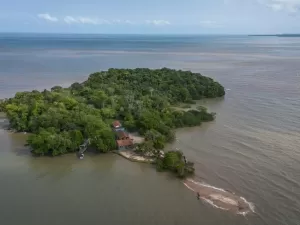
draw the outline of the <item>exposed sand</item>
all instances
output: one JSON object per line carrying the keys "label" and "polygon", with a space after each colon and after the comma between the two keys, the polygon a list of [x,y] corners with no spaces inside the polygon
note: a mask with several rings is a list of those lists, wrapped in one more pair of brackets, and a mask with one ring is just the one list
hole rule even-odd
{"label": "exposed sand", "polygon": [[[120,151],[117,151],[118,154],[132,161],[136,162],[153,163],[154,163],[155,159],[150,154],[143,156],[137,153],[132,150],[125,150]],[[139,144],[145,142],[144,137],[141,136],[137,133],[130,133],[129,135],[131,140],[133,140],[133,144]]]}
{"label": "exposed sand", "polygon": [[[254,212],[254,208],[253,204],[247,201],[246,199],[228,191],[218,188],[202,183],[197,182],[191,179],[187,179],[184,181],[184,185],[194,192],[199,194],[201,200],[211,205],[216,208],[233,212],[239,214],[245,215],[251,212]],[[123,151],[117,151],[118,154],[129,160],[136,162],[150,163],[154,163],[155,159],[151,155],[143,156],[136,153],[132,150],[127,150]],[[130,133],[130,138],[133,140],[134,144],[142,143],[144,140],[144,138],[135,133]],[[161,154],[163,155],[163,151]]]}
{"label": "exposed sand", "polygon": [[134,144],[139,144],[143,142],[144,142],[144,138],[137,133],[130,133],[129,135],[131,139],[132,139]]}
{"label": "exposed sand", "polygon": [[254,207],[252,203],[248,202],[242,197],[236,195],[225,190],[208,185],[194,181],[190,179],[188,179],[184,181],[185,186],[196,193],[199,193],[201,201],[202,200],[210,204],[215,207],[223,210],[227,210],[235,213],[240,214],[246,215],[247,213],[254,212]]}
{"label": "exposed sand", "polygon": [[137,154],[132,150],[128,150],[124,151],[118,151],[117,153],[122,156],[129,160],[137,162],[152,163],[156,160],[155,159],[142,156]]}

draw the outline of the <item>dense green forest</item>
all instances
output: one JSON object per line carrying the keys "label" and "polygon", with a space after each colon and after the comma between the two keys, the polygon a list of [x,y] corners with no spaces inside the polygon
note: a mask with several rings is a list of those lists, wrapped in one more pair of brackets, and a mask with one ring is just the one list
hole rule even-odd
{"label": "dense green forest", "polygon": [[115,136],[111,128],[111,123],[117,118],[129,131],[137,131],[146,138],[147,142],[142,149],[163,149],[165,144],[175,139],[174,129],[189,126],[198,126],[204,121],[210,121],[214,119],[214,114],[208,113],[205,108],[185,111],[175,110],[172,106],[181,103],[192,104],[194,100],[218,97],[225,95],[223,87],[212,79],[189,71],[172,70],[167,68],[153,70],[149,69],[139,68],[137,69],[110,69],[106,71],[91,74],[86,82],[73,84],[68,88],[56,86],[50,90],[25,92],[17,92],[15,96],[0,103],[0,110],[6,112],[11,128],[19,132],[27,132],[31,133],[27,141],[34,155],[50,155],[54,156],[76,151],[84,139],[90,138],[90,145],[94,147],[100,152],[106,152],[116,149]]}

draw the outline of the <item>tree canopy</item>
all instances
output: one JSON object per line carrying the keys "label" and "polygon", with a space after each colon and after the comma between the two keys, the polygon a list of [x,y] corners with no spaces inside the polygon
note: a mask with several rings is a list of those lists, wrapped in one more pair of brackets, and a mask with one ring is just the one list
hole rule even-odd
{"label": "tree canopy", "polygon": [[183,178],[184,178],[194,173],[194,170],[193,163],[187,161],[181,151],[170,151],[166,153],[165,153],[163,157],[161,157],[157,158],[157,160],[156,165],[158,170],[161,171],[168,170],[175,173],[178,177]]}
{"label": "tree canopy", "polygon": [[178,103],[190,103],[197,99],[220,97],[225,94],[224,88],[217,82],[210,78],[188,71],[174,70],[166,68],[154,70],[143,68],[135,69],[110,69],[106,71],[91,74],[86,82],[73,84],[68,88],[63,88],[59,86],[52,87],[51,91],[45,90],[41,92],[34,90],[30,92],[17,92],[13,98],[7,99],[0,104],[0,110],[6,112],[11,128],[20,132],[31,132],[28,143],[33,153],[39,155],[58,155],[76,151],[84,139],[91,139],[91,145],[101,152],[106,152],[116,149],[115,136],[111,128],[112,120],[119,119],[127,129],[137,131],[146,137],[156,149],[162,149],[165,143],[174,140],[174,128],[199,125],[204,121],[210,121],[214,119],[214,114],[208,113],[204,107],[196,110],[181,111],[175,110],[171,106]]}

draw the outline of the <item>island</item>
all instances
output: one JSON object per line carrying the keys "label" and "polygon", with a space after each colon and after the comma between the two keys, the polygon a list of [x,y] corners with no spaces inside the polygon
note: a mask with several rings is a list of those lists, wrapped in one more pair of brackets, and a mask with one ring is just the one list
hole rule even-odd
{"label": "island", "polygon": [[[129,148],[137,154],[154,159],[156,166],[159,171],[167,170],[172,171],[180,177],[185,177],[194,172],[193,163],[187,161],[182,152],[176,151],[162,152],[166,144],[175,140],[175,128],[198,126],[203,122],[212,121],[215,117],[215,113],[210,113],[203,107],[198,107],[194,110],[188,107],[199,99],[221,97],[225,95],[224,87],[213,79],[188,71],[184,71],[165,68],[157,69],[140,68],[134,69],[116,69],[112,68],[105,71],[92,73],[84,83],[74,83],[69,87],[53,86],[51,90],[24,92],[17,92],[14,97],[0,102],[0,111],[5,112],[10,124],[10,129],[16,132],[25,132],[30,133],[26,144],[30,147],[32,154],[39,156],[55,156],[78,151],[80,147],[84,143],[99,152],[104,153],[123,150]],[[143,137],[144,141],[139,143],[133,143],[127,133],[135,133]],[[177,107],[183,103],[184,107]]]}

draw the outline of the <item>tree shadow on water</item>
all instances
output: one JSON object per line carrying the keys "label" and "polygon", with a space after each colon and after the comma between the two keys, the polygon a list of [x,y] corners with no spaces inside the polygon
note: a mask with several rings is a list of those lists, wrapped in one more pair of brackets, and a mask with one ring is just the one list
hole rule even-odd
{"label": "tree shadow on water", "polygon": [[16,147],[13,149],[13,153],[14,152],[16,156],[27,156],[31,157],[32,155],[31,151],[28,147],[24,146],[19,146],[21,147]]}

